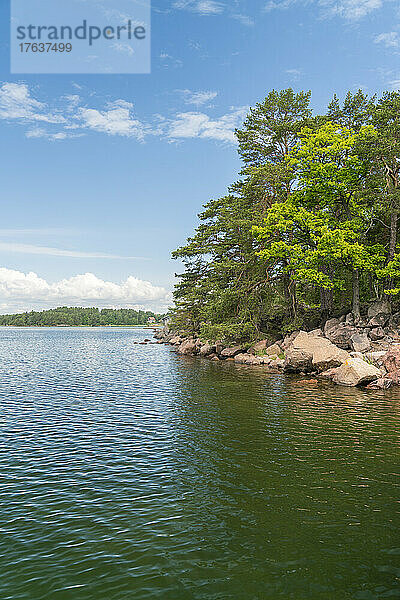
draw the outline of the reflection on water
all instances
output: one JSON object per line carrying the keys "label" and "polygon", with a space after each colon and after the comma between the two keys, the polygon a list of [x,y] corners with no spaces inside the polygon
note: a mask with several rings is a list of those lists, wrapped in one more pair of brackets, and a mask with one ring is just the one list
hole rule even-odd
{"label": "reflection on water", "polygon": [[127,329],[7,329],[0,329],[0,531],[0,599],[121,600],[157,599],[168,600],[276,600],[369,600],[399,597],[400,551],[396,505],[397,442],[400,394],[396,391],[383,393],[325,385],[303,386],[297,380],[250,367],[178,357],[167,347],[158,345],[140,346],[133,343],[148,336],[148,331]]}

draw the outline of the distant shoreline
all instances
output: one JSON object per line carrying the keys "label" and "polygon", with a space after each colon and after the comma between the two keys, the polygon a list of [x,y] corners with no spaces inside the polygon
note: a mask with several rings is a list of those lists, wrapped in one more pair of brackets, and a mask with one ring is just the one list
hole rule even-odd
{"label": "distant shoreline", "polygon": [[37,328],[41,329],[48,328],[57,328],[61,329],[72,328],[88,328],[92,329],[97,328],[141,328],[148,329],[159,328],[163,326],[160,324],[152,324],[150,325],[0,325],[0,328],[32,328],[36,329]]}

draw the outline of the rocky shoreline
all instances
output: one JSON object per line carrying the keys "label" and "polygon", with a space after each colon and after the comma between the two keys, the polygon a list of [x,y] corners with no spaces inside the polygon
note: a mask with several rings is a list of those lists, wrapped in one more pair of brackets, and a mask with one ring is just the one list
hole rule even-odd
{"label": "rocky shoreline", "polygon": [[400,312],[391,314],[390,305],[385,301],[378,301],[370,305],[367,315],[356,322],[351,313],[341,317],[327,320],[321,328],[310,331],[296,331],[279,339],[263,339],[251,345],[242,345],[228,346],[220,342],[204,342],[198,338],[182,336],[170,330],[167,324],[162,330],[155,330],[154,337],[161,343],[170,344],[178,354],[189,356],[197,356],[215,361],[233,361],[238,364],[257,366],[262,365],[270,371],[309,375],[317,380],[331,381],[335,384],[347,386],[363,386],[369,389],[387,389],[394,385],[400,385]]}

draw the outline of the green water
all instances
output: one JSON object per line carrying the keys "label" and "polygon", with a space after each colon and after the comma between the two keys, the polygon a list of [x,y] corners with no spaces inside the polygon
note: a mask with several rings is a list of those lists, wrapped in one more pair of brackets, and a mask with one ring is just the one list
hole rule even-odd
{"label": "green water", "polygon": [[126,329],[6,329],[0,330],[0,599],[59,600],[276,600],[374,600],[400,598],[400,551],[397,480],[400,391],[382,393],[335,387],[299,385],[298,379],[268,373],[262,369],[178,357],[167,346],[133,344],[149,336],[149,331]]}

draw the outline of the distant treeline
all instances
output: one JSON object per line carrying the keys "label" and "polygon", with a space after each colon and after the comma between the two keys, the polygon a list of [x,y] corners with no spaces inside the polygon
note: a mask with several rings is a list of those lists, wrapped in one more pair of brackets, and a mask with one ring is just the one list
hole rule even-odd
{"label": "distant treeline", "polygon": [[103,326],[112,325],[116,326],[129,325],[144,325],[152,322],[157,323],[161,322],[162,315],[156,314],[149,311],[138,311],[131,309],[108,309],[69,307],[59,307],[61,308],[52,309],[39,312],[27,312],[19,314],[4,315],[0,315],[0,325],[19,326]]}

